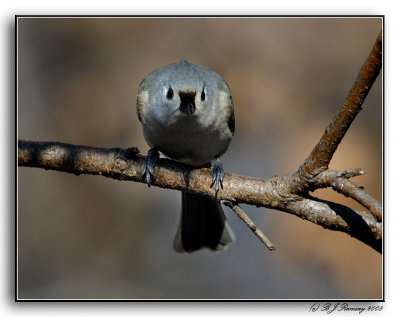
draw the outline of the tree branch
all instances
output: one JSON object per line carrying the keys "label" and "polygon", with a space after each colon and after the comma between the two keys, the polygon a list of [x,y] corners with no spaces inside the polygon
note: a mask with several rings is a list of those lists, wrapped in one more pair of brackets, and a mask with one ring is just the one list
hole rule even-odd
{"label": "tree branch", "polygon": [[[214,190],[210,188],[211,174],[209,169],[193,169],[177,162],[160,158],[154,171],[155,178],[151,183],[159,187],[187,191],[215,198],[230,206],[263,242],[270,250],[275,248],[237,204],[243,203],[280,210],[297,216],[331,230],[344,232],[363,242],[379,252],[382,252],[382,205],[359,186],[349,182],[348,178],[365,174],[361,169],[338,171],[328,170],[329,163],[339,144],[359,111],[382,66],[382,32],[378,37],[373,49],[360,71],[344,103],[325,131],[323,135],[310,154],[297,171],[291,174],[269,179],[261,179],[232,174],[225,174],[224,187],[220,189],[216,198]],[[35,142],[18,140],[18,166],[29,166],[78,174],[87,174],[100,175],[120,180],[128,180],[138,182],[144,182],[141,177],[144,158],[136,148],[123,149],[119,148],[108,149],[74,145],[55,142]],[[369,210],[357,211],[342,205],[312,197],[308,193],[323,187],[330,187],[346,196],[351,197]]]}
{"label": "tree branch", "polygon": [[[290,190],[292,175],[264,179],[254,178],[226,173],[224,179],[224,186],[218,193],[217,200],[230,201],[236,204],[242,203],[280,210],[297,216],[331,230],[345,232],[369,245],[381,253],[382,225],[368,212],[356,211],[341,205],[328,202],[309,197],[304,197],[294,194]],[[145,183],[141,176],[144,156],[139,155],[136,148],[123,149],[119,148],[107,149],[53,142],[35,142],[18,140],[18,161],[20,166],[36,167],[72,173],[77,175],[84,174],[99,175],[119,180],[127,180]],[[215,198],[215,192],[210,186],[212,180],[210,170],[205,168],[201,169],[193,169],[181,163],[160,158],[154,171],[155,179],[152,181],[152,185],[164,188],[187,191]]]}
{"label": "tree branch", "polygon": [[321,138],[308,157],[299,168],[299,174],[308,181],[312,181],[314,177],[324,170],[328,169],[329,164],[339,144],[356,116],[362,109],[362,105],[381,69],[382,63],[382,32],[380,32],[375,44],[366,61],[362,67],[344,103],[325,131]]}

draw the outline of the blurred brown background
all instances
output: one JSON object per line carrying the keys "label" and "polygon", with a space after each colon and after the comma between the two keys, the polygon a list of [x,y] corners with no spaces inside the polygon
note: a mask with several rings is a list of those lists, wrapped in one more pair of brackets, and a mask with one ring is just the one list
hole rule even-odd
{"label": "blurred brown background", "polygon": [[[235,104],[236,132],[229,150],[223,157],[225,171],[259,177],[268,177],[295,171],[311,150],[345,98],[362,64],[369,53],[382,26],[381,18],[19,18],[18,23],[18,138],[40,141],[55,141],[104,147],[122,147],[137,146],[144,154],[148,148],[143,138],[135,107],[137,88],[141,80],[155,68],[184,59],[213,68],[224,77],[230,86]],[[203,251],[189,255],[174,253],[172,242],[178,223],[180,210],[180,193],[130,182],[121,182],[97,176],[75,176],[70,174],[31,168],[18,168],[18,289],[20,298],[191,298],[322,299],[373,299],[382,297],[382,256],[367,246],[343,233],[329,231],[293,216],[273,210],[244,206],[245,210],[277,246],[276,252],[270,252],[230,210],[224,209],[238,240],[226,252],[217,254]],[[335,169],[362,167],[368,174],[354,180],[381,202],[382,195],[382,79],[380,74],[365,103],[364,109],[358,116],[334,156],[331,167]],[[358,208],[362,207],[330,190],[319,190],[314,195]]]}

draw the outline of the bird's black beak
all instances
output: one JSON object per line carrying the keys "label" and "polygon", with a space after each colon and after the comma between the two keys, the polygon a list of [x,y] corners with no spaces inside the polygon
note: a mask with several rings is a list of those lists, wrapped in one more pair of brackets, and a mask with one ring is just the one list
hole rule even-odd
{"label": "bird's black beak", "polygon": [[194,113],[195,109],[195,100],[196,92],[186,91],[181,91],[180,90],[179,95],[181,102],[180,107],[180,111],[188,115],[192,115]]}

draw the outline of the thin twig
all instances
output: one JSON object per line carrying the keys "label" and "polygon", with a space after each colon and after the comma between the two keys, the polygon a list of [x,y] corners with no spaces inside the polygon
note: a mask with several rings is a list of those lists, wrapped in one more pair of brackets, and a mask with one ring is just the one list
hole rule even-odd
{"label": "thin twig", "polygon": [[339,193],[343,194],[344,196],[349,197],[353,199],[362,205],[367,208],[367,209],[378,221],[382,221],[382,204],[365,191],[362,187],[355,184],[347,179],[353,177],[360,175],[364,175],[366,173],[361,169],[352,169],[350,170],[338,171],[328,170],[323,172],[318,176],[318,180],[312,184],[313,190],[319,188],[325,188],[330,187]]}
{"label": "thin twig", "polygon": [[266,236],[255,224],[239,205],[235,204],[234,204],[230,201],[222,200],[224,201],[220,201],[232,209],[237,215],[251,230],[261,241],[270,251],[276,250],[276,248],[272,243]]}
{"label": "thin twig", "polygon": [[351,197],[365,207],[375,216],[378,221],[382,221],[382,206],[380,202],[379,202],[369,194],[361,187],[351,182],[347,179],[341,178],[337,178],[331,181],[331,187],[336,191],[348,197]]}

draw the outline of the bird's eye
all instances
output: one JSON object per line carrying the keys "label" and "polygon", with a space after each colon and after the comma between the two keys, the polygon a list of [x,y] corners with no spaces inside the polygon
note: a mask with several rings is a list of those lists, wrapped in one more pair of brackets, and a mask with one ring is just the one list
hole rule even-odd
{"label": "bird's eye", "polygon": [[205,99],[205,92],[203,88],[201,95],[201,100],[204,101]]}
{"label": "bird's eye", "polygon": [[174,94],[174,93],[171,87],[170,87],[167,92],[166,97],[167,99],[171,100],[173,98]]}

